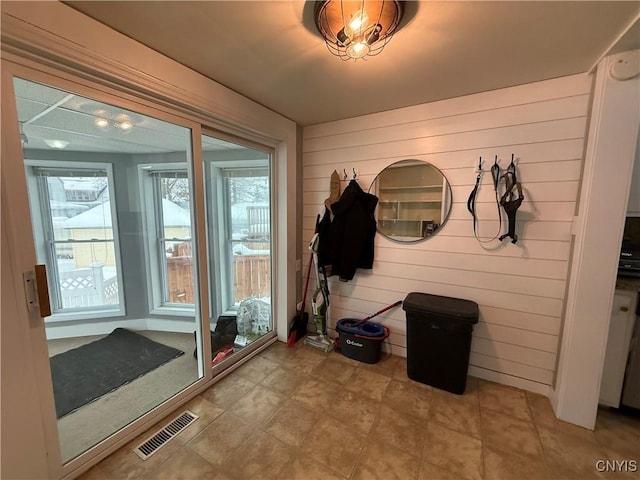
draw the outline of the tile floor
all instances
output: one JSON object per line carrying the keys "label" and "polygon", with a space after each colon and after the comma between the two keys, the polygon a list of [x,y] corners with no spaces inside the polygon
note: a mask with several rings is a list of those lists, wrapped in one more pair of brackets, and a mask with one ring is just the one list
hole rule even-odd
{"label": "tile floor", "polygon": [[[465,394],[458,396],[409,380],[406,375],[406,360],[400,357],[388,356],[375,365],[364,364],[335,353],[325,354],[300,345],[290,349],[278,342],[185,406],[201,417],[146,461],[140,460],[131,450],[158,427],[141,436],[85,473],[81,480],[158,479],[266,480],[271,479],[374,480],[543,479],[640,478],[640,419],[620,416],[607,410],[600,411],[596,431],[592,432],[557,420],[546,397],[509,387],[469,377]],[[622,472],[598,472],[596,462],[607,460],[629,460]]]}

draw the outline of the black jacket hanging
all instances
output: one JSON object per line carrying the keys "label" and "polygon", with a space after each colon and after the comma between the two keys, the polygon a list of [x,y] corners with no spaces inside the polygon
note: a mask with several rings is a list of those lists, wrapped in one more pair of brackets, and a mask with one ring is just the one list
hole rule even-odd
{"label": "black jacket hanging", "polygon": [[355,180],[351,180],[338,201],[330,206],[334,216],[333,220],[328,224],[325,217],[321,222],[319,244],[321,266],[330,266],[326,272],[331,275],[338,275],[341,281],[350,281],[354,276],[357,268],[371,269],[373,265],[374,249],[374,241],[376,230],[376,223],[374,212],[379,198],[364,191]]}

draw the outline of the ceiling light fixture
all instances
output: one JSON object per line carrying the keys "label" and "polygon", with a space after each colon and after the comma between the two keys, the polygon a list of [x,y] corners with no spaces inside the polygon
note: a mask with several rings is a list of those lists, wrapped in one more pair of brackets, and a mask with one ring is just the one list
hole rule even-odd
{"label": "ceiling light fixture", "polygon": [[365,59],[379,54],[390,40],[397,29],[403,14],[403,2],[398,0],[368,1],[325,0],[316,2],[315,13],[316,27],[324,39],[329,51],[343,60],[350,60]]}
{"label": "ceiling light fixture", "polygon": [[108,120],[106,118],[98,117],[96,118],[95,118],[94,122],[96,126],[102,129],[108,129],[110,125]]}
{"label": "ceiling light fixture", "polygon": [[114,124],[115,128],[120,129],[121,133],[125,134],[130,133],[133,128],[133,123],[130,118],[128,114],[120,113],[116,118]]}
{"label": "ceiling light fixture", "polygon": [[131,130],[133,128],[133,124],[129,121],[127,120],[125,120],[121,122],[115,124],[116,128],[119,128],[120,130],[127,131]]}
{"label": "ceiling light fixture", "polygon": [[118,115],[115,120],[111,120],[105,116],[106,112],[102,110],[95,113],[99,116],[94,117],[94,124],[103,131],[107,131],[111,129],[111,127],[118,129],[121,133],[126,134],[130,133],[134,127],[134,125],[129,115],[123,113]]}
{"label": "ceiling light fixture", "polygon": [[69,144],[69,142],[68,141],[60,140],[55,140],[43,139],[46,144],[51,148],[58,149],[62,149],[66,148]]}

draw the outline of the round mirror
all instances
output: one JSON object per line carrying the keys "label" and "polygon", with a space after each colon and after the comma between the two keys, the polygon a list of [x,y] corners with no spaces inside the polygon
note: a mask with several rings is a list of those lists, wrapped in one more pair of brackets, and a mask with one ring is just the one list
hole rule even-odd
{"label": "round mirror", "polygon": [[416,242],[429,237],[441,229],[449,214],[451,206],[451,188],[441,171],[429,163],[418,160],[403,160],[392,164],[379,173],[371,185],[369,192],[375,194],[379,199],[376,211],[377,231],[392,240],[402,242]]}

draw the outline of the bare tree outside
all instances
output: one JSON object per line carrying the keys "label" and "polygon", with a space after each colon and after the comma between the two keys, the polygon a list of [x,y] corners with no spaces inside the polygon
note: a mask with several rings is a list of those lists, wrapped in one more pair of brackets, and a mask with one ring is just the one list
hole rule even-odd
{"label": "bare tree outside", "polygon": [[187,209],[190,201],[190,190],[189,181],[187,178],[179,177],[163,177],[161,179],[161,194],[162,198],[169,200]]}

